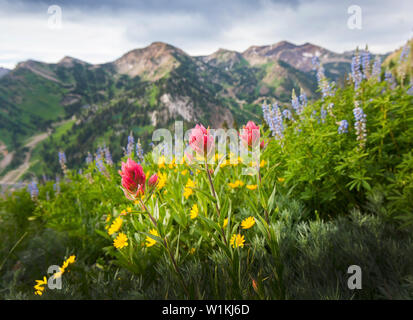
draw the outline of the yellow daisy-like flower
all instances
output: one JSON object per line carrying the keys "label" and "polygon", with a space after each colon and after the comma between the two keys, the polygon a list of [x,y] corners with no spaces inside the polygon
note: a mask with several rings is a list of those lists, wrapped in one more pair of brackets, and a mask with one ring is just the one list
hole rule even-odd
{"label": "yellow daisy-like flower", "polygon": [[255,225],[255,219],[253,217],[249,217],[245,219],[244,219],[241,224],[241,227],[244,229],[248,229]]}
{"label": "yellow daisy-like flower", "polygon": [[108,214],[105,221],[106,223],[110,221],[111,217],[111,214]]}
{"label": "yellow daisy-like flower", "polygon": [[237,181],[233,183],[232,182],[228,183],[228,186],[232,188],[233,189],[237,188],[239,185],[238,181]]}
{"label": "yellow daisy-like flower", "polygon": [[166,185],[167,177],[166,173],[162,173],[158,172],[158,180],[157,189],[160,190]]}
{"label": "yellow daisy-like flower", "polygon": [[114,239],[114,247],[118,249],[122,249],[124,247],[128,246],[128,240],[127,236],[123,233],[119,233],[116,239]]}
{"label": "yellow daisy-like flower", "polygon": [[44,276],[43,280],[34,280],[36,281],[36,285],[34,287],[35,291],[35,295],[42,295],[45,288],[43,286],[47,284],[47,278]]}
{"label": "yellow daisy-like flower", "polygon": [[64,261],[62,267],[61,267],[59,272],[55,273],[55,278],[57,278],[61,276],[65,271],[65,270],[69,265],[74,263],[76,258],[75,255],[73,255],[69,257],[69,258]]}
{"label": "yellow daisy-like flower", "polygon": [[190,211],[190,215],[191,219],[195,219],[198,215],[199,214],[199,210],[197,204],[194,204],[191,209]]}
{"label": "yellow daisy-like flower", "polygon": [[238,180],[233,183],[229,183],[228,185],[233,189],[244,186],[245,184],[245,183],[239,180]]}
{"label": "yellow daisy-like flower", "polygon": [[215,161],[217,162],[221,160],[224,155],[220,154],[216,153],[218,154],[215,154]]}
{"label": "yellow daisy-like flower", "polygon": [[127,209],[126,209],[128,213],[132,212],[132,208],[131,207],[127,207]]}
{"label": "yellow daisy-like flower", "polygon": [[185,170],[181,171],[181,173],[183,176],[187,175],[188,171],[186,168]]}
{"label": "yellow daisy-like flower", "polygon": [[191,188],[195,188],[195,182],[189,178],[186,185],[184,189],[184,195],[185,199],[189,199],[187,198],[193,194],[193,189]]}
{"label": "yellow daisy-like flower", "polygon": [[[156,240],[152,239],[151,237],[147,236],[146,239],[146,246],[149,247],[150,247],[156,244]],[[152,229],[148,232],[151,234],[155,236],[158,236],[159,238],[159,234],[156,229]]]}
{"label": "yellow daisy-like flower", "polygon": [[117,232],[121,228],[123,221],[123,219],[119,217],[117,217],[113,222],[108,231],[108,234],[111,235]]}
{"label": "yellow daisy-like flower", "polygon": [[220,168],[222,168],[230,165],[230,163],[231,165],[230,160],[227,159],[221,163]]}
{"label": "yellow daisy-like flower", "polygon": [[174,169],[172,168],[176,167],[176,165],[175,161],[176,161],[175,157],[174,157],[171,163],[168,165],[169,169]]}
{"label": "yellow daisy-like flower", "polygon": [[223,224],[223,226],[221,227],[225,228],[227,226],[228,222],[228,218],[225,218]]}
{"label": "yellow daisy-like flower", "polygon": [[69,265],[69,263],[66,259],[66,261],[64,261],[62,267],[61,266],[61,271],[64,272],[64,271]]}
{"label": "yellow daisy-like flower", "polygon": [[245,240],[243,235],[239,234],[235,235],[235,234],[231,237],[230,242],[230,246],[231,244],[233,248],[240,247],[244,247],[244,244]]}
{"label": "yellow daisy-like flower", "polygon": [[254,190],[259,186],[255,185],[246,185],[246,188],[250,190]]}
{"label": "yellow daisy-like flower", "polygon": [[285,178],[281,178],[281,177],[277,179],[279,183],[280,182],[281,183],[285,181]]}
{"label": "yellow daisy-like flower", "polygon": [[76,256],[75,255],[71,255],[67,260],[69,264],[70,263],[71,264],[75,262]]}
{"label": "yellow daisy-like flower", "polygon": [[159,156],[158,162],[158,164],[157,162],[159,168],[165,168],[165,164],[166,160],[165,156],[161,156],[160,158]]}
{"label": "yellow daisy-like flower", "polygon": [[261,160],[260,164],[260,168],[263,168],[266,164],[267,162],[265,160]]}
{"label": "yellow daisy-like flower", "polygon": [[46,276],[44,276],[43,280],[35,280],[37,284],[36,286],[39,286],[46,285],[48,281],[47,280]]}

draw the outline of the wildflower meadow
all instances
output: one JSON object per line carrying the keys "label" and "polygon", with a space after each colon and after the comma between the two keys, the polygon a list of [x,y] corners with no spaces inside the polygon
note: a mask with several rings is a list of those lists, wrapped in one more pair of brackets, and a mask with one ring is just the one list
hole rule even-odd
{"label": "wildflower meadow", "polygon": [[[308,100],[304,92],[292,92],[291,105],[269,100],[262,104],[261,124],[250,120],[239,128],[234,145],[226,137],[222,148],[208,123],[196,124],[183,142],[183,153],[176,152],[175,144],[161,142],[147,151],[131,132],[121,162],[114,163],[109,149],[104,144],[95,152],[89,151],[82,170],[72,169],[62,149],[57,156],[62,170],[59,178],[41,183],[34,179],[27,187],[6,190],[0,200],[0,297],[7,299],[407,299],[413,298],[413,101],[410,79],[381,67],[381,61],[371,61],[368,50],[355,53],[350,73],[343,87],[329,81],[319,60],[313,62],[319,86],[320,99]],[[351,266],[357,266],[362,274],[362,288],[351,288]]]}

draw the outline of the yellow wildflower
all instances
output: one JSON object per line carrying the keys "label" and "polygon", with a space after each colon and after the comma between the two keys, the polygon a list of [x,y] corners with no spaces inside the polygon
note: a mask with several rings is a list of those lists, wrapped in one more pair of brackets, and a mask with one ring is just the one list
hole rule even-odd
{"label": "yellow wildflower", "polygon": [[184,177],[188,172],[188,170],[186,169],[182,171],[181,172],[181,173]]}
{"label": "yellow wildflower", "polygon": [[191,209],[190,211],[190,215],[191,219],[195,219],[198,215],[199,211],[197,204],[194,204]]}
{"label": "yellow wildflower", "polygon": [[[149,247],[150,247],[156,244],[156,240],[155,240],[152,238],[148,236],[146,238],[146,246]],[[159,236],[159,234],[156,229],[152,229],[148,232],[152,235],[160,237]]]}
{"label": "yellow wildflower", "polygon": [[220,161],[224,155],[220,154],[216,153],[218,154],[215,154],[215,161]]}
{"label": "yellow wildflower", "polygon": [[257,185],[246,185],[246,189],[247,188],[250,190],[255,190],[257,187]]}
{"label": "yellow wildflower", "polygon": [[231,187],[233,189],[237,188],[239,186],[239,182],[237,181],[233,183],[230,183],[232,182],[228,183],[229,187]]}
{"label": "yellow wildflower", "polygon": [[175,156],[172,161],[169,165],[169,169],[174,169],[172,168],[176,167],[176,165],[175,160],[176,162]]}
{"label": "yellow wildflower", "polygon": [[227,226],[228,222],[228,218],[225,218],[223,224],[223,226],[221,227],[225,228]]}
{"label": "yellow wildflower", "polygon": [[261,160],[260,164],[260,168],[263,168],[266,164],[267,162],[265,160]]}
{"label": "yellow wildflower", "polygon": [[120,214],[121,215],[123,216],[127,214],[126,210],[122,210]]}
{"label": "yellow wildflower", "polygon": [[189,178],[186,185],[184,189],[184,196],[186,199],[193,194],[193,189],[191,188],[195,188],[195,182]]}
{"label": "yellow wildflower", "polygon": [[69,263],[71,264],[75,262],[76,257],[77,256],[73,255],[71,256],[67,259],[68,263]]}
{"label": "yellow wildflower", "polygon": [[280,182],[281,183],[285,181],[285,178],[281,178],[281,177],[277,179],[279,183]]}
{"label": "yellow wildflower", "polygon": [[127,207],[127,209],[126,209],[128,213],[132,212],[132,208],[131,207]]}
{"label": "yellow wildflower", "polygon": [[245,183],[240,180],[235,181],[234,183],[230,183],[228,184],[232,189],[244,186]]}
{"label": "yellow wildflower", "polygon": [[43,286],[47,284],[47,278],[44,276],[43,280],[34,280],[36,281],[36,285],[34,287],[35,291],[35,295],[42,295],[45,288]]}
{"label": "yellow wildflower", "polygon": [[231,237],[230,242],[230,246],[231,244],[233,248],[240,247],[244,247],[244,244],[245,240],[243,235],[239,234],[235,235],[235,234]]}
{"label": "yellow wildflower", "polygon": [[230,164],[230,160],[227,159],[221,163],[220,167],[222,168],[226,166],[229,166]]}
{"label": "yellow wildflower", "polygon": [[47,283],[47,278],[44,276],[43,280],[35,280],[37,284],[37,286],[39,286],[46,285]]}
{"label": "yellow wildflower", "polygon": [[253,217],[249,217],[245,219],[244,219],[241,224],[241,227],[244,229],[248,229],[255,225],[255,219]]}
{"label": "yellow wildflower", "polygon": [[162,173],[158,172],[158,176],[159,178],[157,186],[157,189],[160,190],[165,186],[167,180],[167,176],[166,173]]}
{"label": "yellow wildflower", "polygon": [[188,253],[193,254],[195,253],[195,248],[191,248],[190,252]]}
{"label": "yellow wildflower", "polygon": [[128,246],[128,240],[127,236],[123,233],[119,233],[116,239],[114,239],[114,247],[118,249],[122,249],[123,247]]}
{"label": "yellow wildflower", "polygon": [[165,163],[166,159],[165,156],[161,156],[160,158],[159,156],[158,162],[158,164],[157,162],[159,168],[165,168]]}
{"label": "yellow wildflower", "polygon": [[113,222],[108,231],[108,234],[111,235],[114,233],[116,233],[121,227],[123,222],[122,218],[118,217],[113,221]]}

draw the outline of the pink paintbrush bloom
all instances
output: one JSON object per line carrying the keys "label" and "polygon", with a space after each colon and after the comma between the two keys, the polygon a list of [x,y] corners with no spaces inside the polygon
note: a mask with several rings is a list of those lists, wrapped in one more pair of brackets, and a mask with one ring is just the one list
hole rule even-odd
{"label": "pink paintbrush bloom", "polygon": [[148,183],[149,187],[154,187],[157,183],[158,179],[158,175],[156,173],[154,174],[149,178]]}
{"label": "pink paintbrush bloom", "polygon": [[119,172],[122,178],[121,183],[126,197],[130,200],[135,200],[139,195],[144,194],[145,190],[145,183],[146,179],[145,174],[141,165],[129,158],[126,163],[122,162],[122,166]]}
{"label": "pink paintbrush bloom", "polygon": [[260,128],[252,121],[248,121],[247,125],[245,126],[244,127],[242,132],[240,135],[242,141],[249,147],[257,146],[259,142],[260,134]]}
{"label": "pink paintbrush bloom", "polygon": [[214,140],[213,136],[209,133],[209,129],[207,129],[201,125],[196,125],[191,131],[189,139],[189,144],[191,147],[199,156],[209,158],[212,154],[214,150]]}

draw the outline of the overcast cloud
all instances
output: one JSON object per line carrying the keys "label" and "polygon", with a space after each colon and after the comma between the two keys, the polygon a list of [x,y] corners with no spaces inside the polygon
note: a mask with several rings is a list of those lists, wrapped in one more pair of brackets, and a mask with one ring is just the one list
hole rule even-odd
{"label": "overcast cloud", "polygon": [[[185,0],[117,1],[58,0],[46,1],[10,1],[0,0],[0,66],[12,68],[17,62],[32,59],[48,62],[56,62],[67,55],[81,59],[91,63],[102,63],[114,60],[130,50],[146,46],[155,41],[164,41],[180,48],[192,55],[207,55],[221,48],[243,51],[252,45],[266,45],[285,40],[298,44],[309,42],[319,45],[336,52],[341,52],[368,45],[373,53],[384,53],[402,46],[413,34],[413,1],[409,0],[378,1],[368,0],[356,1],[298,0],[294,1],[276,0],[213,0],[189,1]],[[347,8],[354,3],[362,8],[362,29],[348,29],[347,24],[348,17]],[[49,15],[46,11],[50,5],[59,5],[62,9],[62,28],[57,30],[49,29],[48,24]]]}

